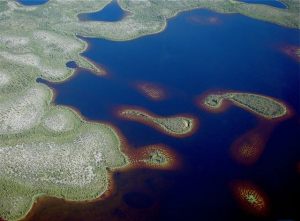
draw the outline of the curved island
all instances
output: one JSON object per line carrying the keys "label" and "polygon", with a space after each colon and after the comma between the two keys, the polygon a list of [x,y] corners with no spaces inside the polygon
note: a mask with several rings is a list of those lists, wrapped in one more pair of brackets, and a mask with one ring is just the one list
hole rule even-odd
{"label": "curved island", "polygon": [[135,121],[148,125],[155,128],[160,131],[171,136],[178,137],[185,137],[190,135],[194,133],[197,128],[198,123],[196,119],[192,117],[188,116],[179,116],[163,117],[157,116],[142,109],[136,108],[121,108],[118,112],[118,116],[124,119]]}
{"label": "curved island", "polygon": [[209,94],[202,99],[200,99],[200,105],[207,109],[211,109],[212,111],[217,110],[224,110],[225,106],[229,104],[224,104],[224,102],[230,102],[233,104],[262,117],[266,119],[276,119],[284,117],[289,114],[289,111],[285,104],[282,103],[273,98],[261,95],[249,93],[230,92],[228,93],[213,93]]}

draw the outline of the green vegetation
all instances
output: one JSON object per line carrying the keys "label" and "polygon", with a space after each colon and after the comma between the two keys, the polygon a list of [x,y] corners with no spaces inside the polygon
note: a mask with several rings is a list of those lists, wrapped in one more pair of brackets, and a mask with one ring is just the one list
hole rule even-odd
{"label": "green vegetation", "polygon": [[192,118],[188,117],[181,116],[165,117],[157,117],[144,111],[137,109],[127,109],[120,111],[120,116],[126,118],[124,119],[134,120],[155,127],[161,131],[168,134],[172,136],[185,136],[191,134],[194,130],[196,126],[196,120]]}
{"label": "green vegetation", "polygon": [[221,108],[223,100],[228,100],[237,105],[245,109],[253,112],[265,118],[272,119],[283,117],[287,114],[287,107],[283,104],[269,97],[264,96],[256,94],[246,93],[225,93],[223,94],[211,94],[206,97],[204,101],[204,104],[211,108],[216,109]]}
{"label": "green vegetation", "polygon": [[[0,216],[8,220],[15,220],[25,215],[30,208],[35,198],[40,195],[48,195],[73,200],[83,200],[94,199],[106,190],[107,180],[106,168],[120,167],[126,165],[126,158],[120,150],[120,143],[117,134],[108,126],[101,124],[95,124],[82,120],[78,114],[68,108],[55,106],[51,103],[53,95],[52,91],[44,85],[36,82],[37,77],[52,81],[64,81],[74,74],[74,70],[66,67],[68,61],[75,61],[79,67],[87,69],[100,74],[105,72],[79,54],[87,48],[87,44],[76,36],[98,37],[114,40],[126,40],[160,32],[165,28],[167,20],[182,11],[198,8],[205,8],[224,13],[238,13],[293,28],[299,28],[299,0],[283,0],[289,8],[283,10],[261,5],[251,5],[231,0],[186,0],[176,1],[146,0],[142,1],[128,0],[118,0],[121,7],[130,13],[122,20],[117,22],[107,22],[79,21],[77,16],[81,13],[96,11],[100,10],[112,0],[78,0],[74,1],[60,0],[51,0],[47,3],[39,6],[24,6],[12,0],[0,0],[0,155],[1,160],[0,165]],[[193,120],[185,117],[163,118],[152,118],[148,116],[144,116],[147,121],[151,121],[170,134],[176,135],[189,133],[193,127]],[[242,103],[241,98],[237,97],[235,102]]]}
{"label": "green vegetation", "polygon": [[206,105],[212,108],[216,109],[221,107],[223,101],[223,97],[221,95],[217,95],[211,94],[213,95],[210,95],[206,97],[204,102],[205,104]]}
{"label": "green vegetation", "polygon": [[79,122],[80,124],[81,122],[73,111],[68,108],[64,107],[59,107],[57,106],[56,108],[52,108],[45,116],[42,122],[42,126],[47,130],[54,133],[58,133],[70,131],[77,127],[78,127]]}
{"label": "green vegetation", "polygon": [[158,150],[157,150],[153,152],[152,151],[149,155],[149,158],[147,159],[146,160],[147,163],[155,165],[162,165],[166,163],[168,161],[166,157],[163,153]]}

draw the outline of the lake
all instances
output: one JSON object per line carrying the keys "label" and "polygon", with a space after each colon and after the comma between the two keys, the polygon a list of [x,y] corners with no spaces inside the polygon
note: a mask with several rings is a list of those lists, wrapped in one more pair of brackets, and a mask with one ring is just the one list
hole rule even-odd
{"label": "lake", "polygon": [[286,8],[286,5],[281,2],[282,1],[274,0],[241,0],[239,1],[248,3],[257,4],[263,4],[271,6],[278,8]]}
{"label": "lake", "polygon": [[18,0],[18,2],[24,5],[29,5],[27,6],[36,5],[40,5],[45,3],[49,1],[50,0]]}
{"label": "lake", "polygon": [[263,4],[279,8],[286,8],[286,5],[281,2],[278,0],[240,0],[240,1],[248,3],[259,4]]}
{"label": "lake", "polygon": [[[88,203],[67,203],[62,200],[50,198],[42,198],[30,214],[27,220],[129,220],[213,220],[240,220],[244,221],[263,220],[299,220],[299,212],[296,207],[299,197],[299,172],[297,168],[300,154],[299,145],[300,123],[299,63],[283,53],[282,48],[289,45],[299,46],[299,30],[289,29],[236,14],[224,15],[205,10],[196,10],[182,13],[169,21],[166,30],[161,33],[125,42],[116,42],[100,39],[84,38],[90,46],[83,55],[105,68],[108,73],[105,77],[96,76],[88,71],[81,70],[70,80],[59,84],[42,81],[56,90],[55,104],[75,107],[86,119],[111,123],[119,128],[130,144],[136,148],[157,143],[164,143],[181,155],[183,163],[183,169],[174,172],[146,170],[137,170],[115,174],[116,188],[115,193],[106,201],[99,201]],[[252,166],[241,165],[234,161],[229,148],[236,139],[261,124],[260,120],[252,114],[234,106],[223,113],[209,113],[196,106],[195,98],[209,90],[220,90],[218,89],[257,93],[274,97],[284,101],[294,109],[295,115],[284,122],[274,125],[270,122],[263,122],[268,127],[274,127],[260,159]],[[141,107],[163,116],[185,113],[191,114],[200,120],[199,130],[192,136],[184,139],[172,138],[142,124],[122,120],[115,116],[114,111],[122,105],[132,105]],[[252,182],[261,188],[270,199],[270,212],[265,216],[257,216],[243,210],[234,198],[229,184],[236,180],[244,180]],[[148,99],[137,91],[134,85],[138,82],[147,82],[159,85],[167,91],[168,95],[166,100],[155,102]]]}
{"label": "lake", "polygon": [[107,21],[111,22],[121,20],[126,14],[121,8],[117,2],[118,1],[114,0],[103,8],[102,10],[92,13],[86,13],[79,15],[80,20],[86,21],[84,20],[103,21]]}

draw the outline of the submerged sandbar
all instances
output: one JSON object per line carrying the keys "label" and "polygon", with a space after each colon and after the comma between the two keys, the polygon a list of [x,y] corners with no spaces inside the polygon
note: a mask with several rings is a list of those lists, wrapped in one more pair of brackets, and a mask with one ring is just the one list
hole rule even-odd
{"label": "submerged sandbar", "polygon": [[235,140],[231,146],[231,153],[234,160],[239,163],[245,165],[251,165],[253,164],[259,159],[262,154],[264,150],[269,137],[273,129],[274,125],[270,124],[260,124],[260,125],[253,129],[243,134]]}
{"label": "submerged sandbar", "polygon": [[269,201],[266,195],[259,187],[252,183],[247,181],[236,181],[232,183],[232,189],[234,196],[242,208],[246,211],[255,215],[257,215],[262,216],[267,214],[269,209]]}
{"label": "submerged sandbar", "polygon": [[181,165],[181,161],[178,155],[168,147],[162,144],[155,144],[157,145],[152,145],[140,148],[135,149],[131,149],[131,150],[128,155],[129,157],[129,161],[130,161],[133,168],[147,168],[154,169],[167,170],[171,170],[178,169]]}
{"label": "submerged sandbar", "polygon": [[162,87],[152,83],[145,82],[141,82],[136,84],[136,87],[140,93],[141,93],[148,98],[155,101],[160,101],[165,99],[167,95],[165,90]]}

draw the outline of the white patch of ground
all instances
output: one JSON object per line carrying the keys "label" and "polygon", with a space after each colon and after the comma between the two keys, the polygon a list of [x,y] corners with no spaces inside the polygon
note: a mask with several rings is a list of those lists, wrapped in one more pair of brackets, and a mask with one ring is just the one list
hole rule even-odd
{"label": "white patch of ground", "polygon": [[70,72],[66,69],[59,69],[51,68],[43,66],[40,66],[39,69],[41,70],[42,74],[42,76],[48,79],[61,79],[68,75],[68,72]]}
{"label": "white patch of ground", "polygon": [[[0,169],[0,176],[9,179],[15,180],[19,182],[23,182],[30,186],[41,185],[51,186],[56,185],[64,185],[74,187],[83,187],[92,183],[93,182],[99,182],[95,180],[97,171],[96,171],[99,166],[105,168],[105,161],[101,158],[107,157],[107,148],[106,144],[110,145],[109,147],[115,151],[117,147],[111,145],[117,145],[113,141],[111,136],[103,135],[103,131],[99,131],[93,131],[89,133],[84,132],[80,134],[72,140],[65,142],[40,142],[24,143],[11,146],[4,146],[0,147]],[[99,174],[105,178],[107,174]]]}
{"label": "white patch of ground", "polygon": [[38,31],[33,34],[33,38],[38,41],[41,42],[42,42],[49,46],[54,44],[55,45],[61,49],[66,53],[73,52],[81,49],[82,47],[81,43],[78,41],[74,40],[74,38],[69,38],[66,36],[59,35],[55,33],[47,31]]}
{"label": "white patch of ground", "polygon": [[72,118],[73,116],[65,112],[54,112],[49,115],[47,115],[43,121],[43,126],[48,130],[56,132],[65,132],[74,129],[74,119]]}
{"label": "white patch of ground", "polygon": [[0,51],[0,55],[2,58],[17,64],[22,65],[26,65],[31,66],[38,67],[40,63],[40,59],[39,57],[35,55],[30,53],[22,54],[17,54],[11,53],[4,51]]}
{"label": "white patch of ground", "polygon": [[0,43],[6,45],[4,46],[13,48],[16,47],[20,47],[28,45],[29,41],[30,41],[29,38],[25,37],[11,36],[0,36]]}
{"label": "white patch of ground", "polygon": [[18,65],[22,65],[31,66],[36,68],[40,70],[42,76],[46,78],[61,79],[68,75],[69,70],[65,69],[57,69],[49,67],[46,66],[42,64],[41,59],[37,56],[31,53],[19,54],[10,53],[5,51],[0,51],[0,58],[4,59],[10,62],[14,63]]}
{"label": "white patch of ground", "polygon": [[3,72],[0,70],[0,87],[3,86],[7,85],[9,83],[10,79],[9,75],[8,74]]}
{"label": "white patch of ground", "polygon": [[28,90],[19,96],[14,99],[6,100],[0,102],[0,134],[6,134],[19,133],[32,128],[40,123],[42,117],[43,117],[46,106],[46,102],[44,102],[48,99],[49,91],[45,87],[37,86]]}

